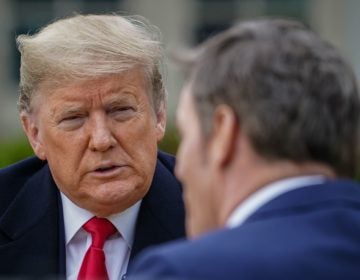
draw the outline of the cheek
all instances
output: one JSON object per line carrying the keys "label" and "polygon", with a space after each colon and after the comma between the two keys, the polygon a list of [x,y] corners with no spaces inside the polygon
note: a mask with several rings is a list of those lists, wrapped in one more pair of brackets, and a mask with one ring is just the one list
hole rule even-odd
{"label": "cheek", "polygon": [[138,117],[127,123],[120,124],[116,123],[114,125],[114,129],[116,130],[116,134],[123,140],[121,144],[128,145],[136,146],[135,143],[141,145],[136,148],[142,148],[140,147],[152,145],[153,146],[157,144],[157,140],[161,134],[160,130],[157,125],[157,124],[153,118],[150,114],[145,114]]}
{"label": "cheek", "polygon": [[195,237],[205,232],[211,228],[211,221],[212,219],[211,214],[212,204],[210,199],[209,201],[209,191],[200,181],[200,184],[189,186],[188,188],[184,193],[184,199],[186,211],[186,228],[187,234],[191,237]]}
{"label": "cheek", "polygon": [[186,208],[187,223],[186,221],[187,234],[191,237],[196,236],[210,228],[212,223],[210,222],[209,213],[213,206],[211,189],[212,187],[210,168],[206,160],[206,150],[199,138],[187,138],[182,141],[178,151],[176,167],[175,171],[177,176],[183,184],[183,196]]}
{"label": "cheek", "polygon": [[68,190],[77,188],[81,179],[81,175],[84,170],[84,166],[90,161],[85,157],[86,153],[86,139],[80,135],[68,133],[58,133],[56,134],[47,134],[44,140],[44,150],[46,154],[46,157],[57,185],[67,189]]}
{"label": "cheek", "polygon": [[196,179],[197,175],[202,168],[203,163],[201,159],[203,150],[202,149],[201,144],[197,142],[195,138],[183,138],[179,146],[176,158],[176,170],[175,168],[176,176],[184,183],[194,183],[193,180]]}
{"label": "cheek", "polygon": [[203,201],[205,197],[207,185],[205,181],[207,177],[206,174],[206,162],[203,161],[202,149],[194,149],[193,143],[182,142],[178,152],[177,157],[176,170],[175,168],[176,175],[183,184],[184,190],[184,199],[186,203],[188,208],[195,208],[199,206],[199,202]]}
{"label": "cheek", "polygon": [[144,122],[137,121],[139,122],[131,122],[121,125],[117,125],[116,134],[119,150],[117,151],[122,151],[120,156],[126,157],[129,162],[131,162],[137,174],[144,179],[151,181],[157,158],[157,143],[156,132],[154,123]]}
{"label": "cheek", "polygon": [[155,163],[152,161],[156,160],[157,148],[157,141],[155,129],[152,127],[147,126],[131,127],[129,125],[128,129],[123,130],[121,134],[119,134],[118,141],[119,145],[125,152],[131,158],[135,160],[138,164],[146,166],[149,165],[151,166]]}
{"label": "cheek", "polygon": [[70,185],[74,182],[79,180],[79,165],[77,160],[73,158],[73,156],[69,155],[71,154],[67,155],[62,154],[62,156],[58,155],[58,156],[54,155],[48,157],[48,163],[52,173],[54,177],[58,182],[59,180],[60,185],[66,185],[66,186]]}
{"label": "cheek", "polygon": [[50,155],[54,157],[58,156],[63,158],[63,160],[74,158],[78,155],[83,153],[87,146],[88,142],[88,135],[85,128],[74,131],[65,131],[51,127],[43,129],[42,138],[44,149],[48,155]]}
{"label": "cheek", "polygon": [[62,140],[53,141],[49,141],[45,143],[45,149],[46,157],[49,163],[49,165],[54,167],[54,172],[61,174],[66,181],[70,181],[74,180],[77,176],[77,171],[82,169],[84,162],[86,150],[86,145],[83,141],[73,138],[63,137],[57,138]]}

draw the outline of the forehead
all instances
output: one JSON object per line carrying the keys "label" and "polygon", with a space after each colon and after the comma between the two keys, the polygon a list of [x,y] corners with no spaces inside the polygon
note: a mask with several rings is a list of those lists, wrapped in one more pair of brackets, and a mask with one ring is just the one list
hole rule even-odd
{"label": "forehead", "polygon": [[73,102],[94,101],[97,99],[112,99],[117,97],[121,97],[125,95],[134,95],[137,99],[147,96],[148,90],[146,80],[142,71],[136,70],[132,70],[124,73],[104,76],[82,81],[71,83],[67,86],[55,88],[53,87],[48,87],[46,84],[41,87],[38,94],[33,98],[38,100],[45,99],[51,102],[62,101]]}

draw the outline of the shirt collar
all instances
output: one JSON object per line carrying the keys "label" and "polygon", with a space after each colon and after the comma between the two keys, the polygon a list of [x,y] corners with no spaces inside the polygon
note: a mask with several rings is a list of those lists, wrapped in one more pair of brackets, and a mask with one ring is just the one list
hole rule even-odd
{"label": "shirt collar", "polygon": [[303,187],[310,186],[323,183],[325,181],[325,177],[321,175],[315,175],[313,176],[302,176],[283,179],[269,184],[255,192],[247,198],[237,207],[235,209],[229,217],[226,224],[227,227],[232,228],[243,224],[247,218],[248,218],[260,208],[268,202],[281,195],[292,190]]}
{"label": "shirt collar", "polygon": [[[65,236],[65,241],[67,246],[77,232],[81,229],[84,223],[94,216],[92,213],[78,206],[69,199],[66,195],[61,192],[61,196],[63,211],[64,220]],[[124,239],[130,249],[132,247],[137,216],[140,208],[141,201],[139,201],[124,211],[107,217],[113,224],[117,229]]]}

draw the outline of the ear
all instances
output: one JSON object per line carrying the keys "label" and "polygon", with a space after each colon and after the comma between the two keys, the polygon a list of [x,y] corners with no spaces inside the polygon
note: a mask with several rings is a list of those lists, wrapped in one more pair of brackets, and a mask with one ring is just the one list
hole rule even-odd
{"label": "ear", "polygon": [[37,124],[35,120],[35,117],[23,111],[20,115],[22,126],[25,133],[36,156],[43,160],[46,160],[46,157],[42,142]]}
{"label": "ear", "polygon": [[211,135],[210,146],[209,145],[211,161],[218,167],[222,168],[229,164],[235,152],[236,142],[238,135],[239,127],[237,119],[233,109],[226,105],[221,105],[216,108],[213,117],[213,123]]}
{"label": "ear", "polygon": [[159,110],[156,114],[156,119],[157,123],[156,124],[156,132],[157,142],[159,143],[163,138],[165,134],[166,125],[167,117],[166,112],[165,105],[163,102]]}

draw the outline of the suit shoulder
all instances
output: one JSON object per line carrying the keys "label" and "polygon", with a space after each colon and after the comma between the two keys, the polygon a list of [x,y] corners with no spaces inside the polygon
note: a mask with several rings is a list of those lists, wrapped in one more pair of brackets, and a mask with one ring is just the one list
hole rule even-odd
{"label": "suit shoulder", "polygon": [[[163,277],[169,277],[163,279],[229,279],[313,279],[359,279],[360,275],[357,262],[346,262],[348,257],[355,260],[359,259],[359,254],[354,249],[356,241],[344,247],[342,242],[337,239],[322,235],[321,241],[315,237],[309,237],[305,233],[310,231],[299,231],[297,227],[292,226],[292,234],[275,231],[277,225],[256,228],[250,225],[216,231],[193,240],[172,242],[154,249],[147,250],[136,262],[131,273],[135,275],[148,276],[140,279],[159,279]],[[332,250],[347,252],[347,258],[335,254],[330,256],[328,252]]]}
{"label": "suit shoulder", "polygon": [[2,213],[11,202],[27,181],[36,173],[47,163],[35,157],[31,157],[11,165],[4,168],[0,169],[0,213]]}
{"label": "suit shoulder", "polygon": [[14,177],[14,175],[16,175],[15,177],[26,177],[30,176],[35,173],[43,167],[46,163],[46,162],[41,160],[36,157],[30,157],[28,158],[8,166],[0,169],[0,182]]}
{"label": "suit shoulder", "polygon": [[172,174],[174,171],[175,164],[176,160],[174,156],[168,153],[162,152],[164,151],[159,151],[158,154],[158,160],[169,170],[170,170]]}
{"label": "suit shoulder", "polygon": [[[222,243],[218,241],[229,242],[225,239],[223,232],[215,232],[214,234],[210,234],[194,240],[178,240],[153,248],[146,249],[140,257],[135,260],[134,264],[128,274],[135,276],[130,279],[227,279],[218,268],[224,264],[223,262],[227,262],[229,255],[225,256],[223,260],[219,262],[218,256],[217,252]],[[213,265],[217,263],[220,265]]]}

